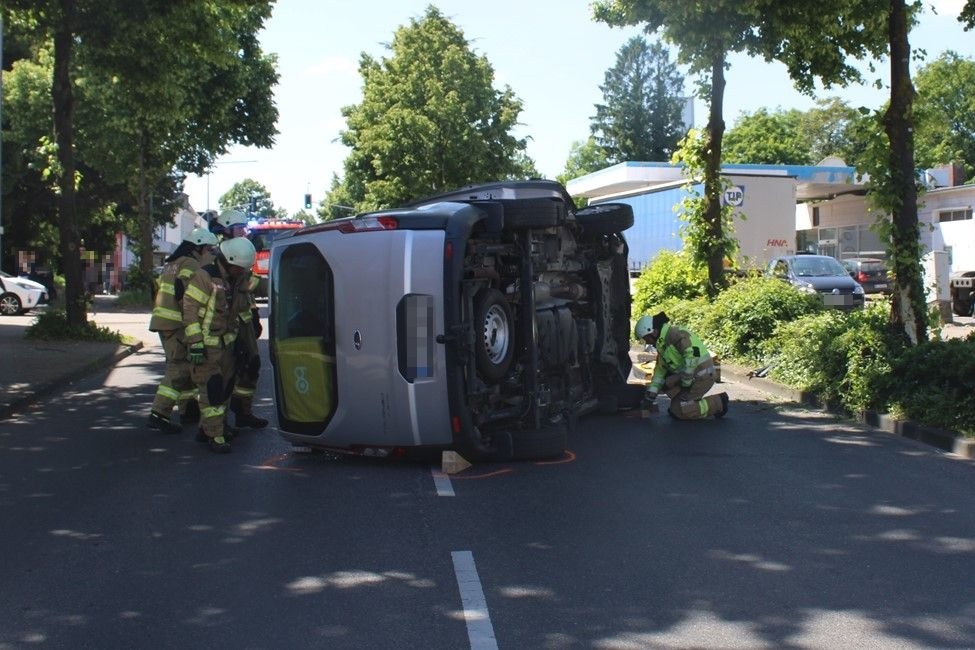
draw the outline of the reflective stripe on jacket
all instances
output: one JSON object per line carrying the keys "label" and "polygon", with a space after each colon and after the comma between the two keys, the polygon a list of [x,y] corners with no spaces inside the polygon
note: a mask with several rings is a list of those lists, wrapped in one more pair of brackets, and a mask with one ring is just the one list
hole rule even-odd
{"label": "reflective stripe on jacket", "polygon": [[201,265],[201,258],[192,253],[180,257],[167,263],[164,267],[158,281],[158,288],[148,329],[154,332],[175,330],[183,327],[182,308],[182,297],[186,286],[196,271]]}
{"label": "reflective stripe on jacket", "polygon": [[657,344],[657,358],[649,389],[659,393],[663,387],[667,376],[676,373],[681,374],[681,384],[686,387],[691,384],[700,367],[712,368],[711,355],[697,335],[685,329],[665,323],[662,328]]}
{"label": "reflective stripe on jacket", "polygon": [[187,345],[202,342],[208,347],[231,347],[236,337],[239,307],[239,294],[235,287],[223,273],[218,264],[214,263],[198,268],[186,288],[183,300],[182,314]]}

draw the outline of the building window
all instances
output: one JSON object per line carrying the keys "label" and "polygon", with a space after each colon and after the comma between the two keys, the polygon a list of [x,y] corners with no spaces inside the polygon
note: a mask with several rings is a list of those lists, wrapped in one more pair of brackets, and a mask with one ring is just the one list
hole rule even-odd
{"label": "building window", "polygon": [[938,212],[938,221],[943,222],[969,220],[973,219],[973,212],[972,208],[956,208],[954,209],[942,210]]}
{"label": "building window", "polygon": [[812,226],[817,228],[820,224],[820,211],[819,207],[813,207],[812,212]]}

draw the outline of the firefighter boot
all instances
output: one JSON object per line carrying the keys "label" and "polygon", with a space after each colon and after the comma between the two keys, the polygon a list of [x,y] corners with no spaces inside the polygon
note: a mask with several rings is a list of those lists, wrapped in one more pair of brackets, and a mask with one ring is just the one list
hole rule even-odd
{"label": "firefighter boot", "polygon": [[216,453],[230,453],[231,447],[226,436],[222,435],[214,437],[207,436],[205,432],[202,429],[197,432],[196,440],[201,443],[206,444],[210,451]]}
{"label": "firefighter boot", "polygon": [[166,434],[171,434],[178,433],[182,430],[180,426],[171,422],[168,418],[160,414],[155,411],[151,411],[148,420],[148,427]]}
{"label": "firefighter boot", "polygon": [[186,402],[180,416],[181,423],[190,423],[199,422],[201,416],[199,406],[199,402],[195,399],[191,399]]}
{"label": "firefighter boot", "polygon": [[253,414],[249,401],[236,396],[231,399],[231,409],[235,415],[235,426],[238,428],[263,429],[268,425],[269,421],[258,417]]}

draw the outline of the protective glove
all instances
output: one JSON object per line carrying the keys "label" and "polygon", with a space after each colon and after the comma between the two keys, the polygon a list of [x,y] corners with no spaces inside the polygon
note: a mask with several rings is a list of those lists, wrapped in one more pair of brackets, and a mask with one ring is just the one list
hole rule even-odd
{"label": "protective glove", "polygon": [[205,348],[202,343],[194,343],[189,346],[188,357],[187,356],[189,362],[194,365],[199,365],[205,362],[206,357]]}
{"label": "protective glove", "polygon": [[693,384],[694,376],[691,372],[680,372],[680,383],[683,388],[689,388]]}
{"label": "protective glove", "polygon": [[263,332],[263,326],[260,319],[259,311],[256,307],[251,310],[252,316],[252,324],[255,334],[255,338],[260,338]]}
{"label": "protective glove", "polygon": [[674,397],[674,401],[679,402],[683,402],[690,401],[690,394],[688,390],[682,390]]}
{"label": "protective glove", "polygon": [[652,390],[647,390],[645,393],[644,399],[649,402],[652,403],[657,399],[658,393]]}

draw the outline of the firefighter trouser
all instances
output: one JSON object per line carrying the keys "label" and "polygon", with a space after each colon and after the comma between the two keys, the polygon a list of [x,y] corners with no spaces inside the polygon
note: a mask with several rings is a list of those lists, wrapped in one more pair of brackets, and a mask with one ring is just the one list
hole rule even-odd
{"label": "firefighter trouser", "polygon": [[250,322],[240,323],[236,345],[232,410],[239,414],[252,414],[252,407],[258,381],[260,366],[260,359],[257,342],[256,334]]}
{"label": "firefighter trouser", "polygon": [[[722,407],[721,394],[704,396],[713,386],[715,382],[713,362],[709,360],[699,365],[690,388],[685,388],[681,386],[679,374],[674,374],[666,376],[664,391],[671,399],[669,412],[673,417],[683,420],[702,419],[721,411]],[[684,399],[677,398],[683,391]]]}
{"label": "firefighter trouser", "polygon": [[200,429],[209,437],[213,438],[224,435],[224,419],[228,397],[225,374],[228,370],[232,371],[232,348],[206,346],[206,358],[202,364],[191,366],[191,376],[199,391],[199,400],[201,416],[200,423]]}
{"label": "firefighter trouser", "polygon": [[152,406],[152,410],[169,419],[174,405],[178,404],[181,412],[185,412],[187,402],[198,398],[198,391],[190,375],[191,367],[187,359],[187,348],[182,330],[159,331],[161,344],[164,351],[166,364],[164,376],[157,390]]}

